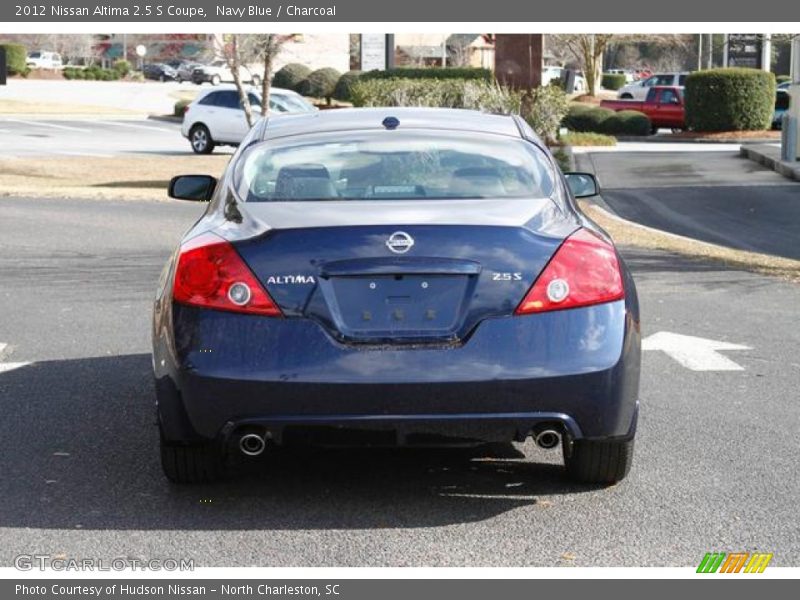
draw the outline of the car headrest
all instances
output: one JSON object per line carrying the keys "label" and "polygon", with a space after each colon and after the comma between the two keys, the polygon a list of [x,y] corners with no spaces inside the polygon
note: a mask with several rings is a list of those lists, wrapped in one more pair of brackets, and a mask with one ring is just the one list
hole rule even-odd
{"label": "car headrest", "polygon": [[293,165],[281,168],[277,175],[274,194],[274,200],[298,200],[329,199],[337,198],[338,194],[326,167],[318,164],[304,164],[300,165]]}

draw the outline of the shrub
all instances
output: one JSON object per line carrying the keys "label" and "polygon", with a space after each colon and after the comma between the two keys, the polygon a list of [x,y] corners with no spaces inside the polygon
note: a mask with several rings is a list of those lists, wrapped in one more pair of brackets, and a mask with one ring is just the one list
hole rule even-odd
{"label": "shrub", "polygon": [[776,92],[775,78],[771,73],[755,69],[739,68],[726,68],[694,72],[687,77],[685,91],[686,117],[687,127],[696,131],[733,131],[764,130],[770,127],[773,114]]}
{"label": "shrub", "polygon": [[488,82],[493,81],[493,75],[490,69],[469,67],[461,68],[454,68],[448,67],[444,68],[432,67],[426,68],[400,68],[381,70],[374,70],[362,73],[362,78],[366,80],[381,79],[437,79],[482,80]]}
{"label": "shrub", "polygon": [[4,48],[6,53],[6,59],[7,73],[10,75],[26,75],[29,70],[26,65],[27,59],[27,52],[26,47],[20,44],[12,43],[0,43],[0,47]]}
{"label": "shrub", "polygon": [[624,74],[614,73],[605,73],[602,75],[601,86],[608,90],[613,90],[615,91],[623,87],[626,83],[626,78]]}
{"label": "shrub", "polygon": [[563,125],[571,131],[603,133],[605,132],[603,125],[605,121],[616,114],[613,110],[599,107],[578,108],[581,104],[573,104],[570,108],[568,113],[563,121]]}
{"label": "shrub", "polygon": [[354,106],[416,106],[481,109],[492,112],[519,113],[523,94],[497,85],[478,81],[470,81],[423,79],[366,79],[362,77],[351,87],[351,96]]}
{"label": "shrub", "polygon": [[776,76],[776,83],[779,84],[785,83],[791,81],[791,77],[787,75],[780,75]]}
{"label": "shrub", "polygon": [[567,110],[567,99],[563,91],[552,87],[534,89],[529,96],[520,91],[503,87],[497,84],[479,80],[389,79],[365,80],[361,78],[353,84],[351,98],[354,106],[421,106],[470,109],[503,114],[521,114],[543,140],[551,140],[555,138],[559,124]]}
{"label": "shrub", "polygon": [[355,70],[351,70],[341,75],[335,87],[333,95],[334,98],[340,101],[347,102],[351,102],[351,89],[353,85],[359,78],[361,74],[361,71]]}
{"label": "shrub", "polygon": [[644,113],[633,110],[624,110],[615,113],[604,120],[601,125],[601,129],[600,133],[605,133],[611,135],[620,135],[643,136],[650,135],[652,131],[652,124],[649,118]]}
{"label": "shrub", "polygon": [[298,92],[304,96],[308,96],[320,98],[325,98],[329,104],[341,75],[336,69],[326,67],[314,71],[308,75],[308,77],[299,84]]}
{"label": "shrub", "polygon": [[546,86],[536,88],[530,92],[530,95],[523,95],[521,110],[522,115],[537,134],[548,144],[556,139],[561,121],[567,113],[569,104],[568,97],[562,88],[554,86]]}
{"label": "shrub", "polygon": [[182,99],[175,102],[174,105],[173,115],[177,117],[183,117],[186,108],[191,102],[191,100]]}
{"label": "shrub", "polygon": [[277,71],[274,75],[272,81],[272,85],[276,87],[298,91],[299,84],[307,78],[311,73],[311,69],[300,63],[289,63]]}
{"label": "shrub", "polygon": [[122,59],[117,59],[113,64],[113,70],[117,72],[120,78],[124,78],[131,72],[132,66],[130,62],[126,60]]}

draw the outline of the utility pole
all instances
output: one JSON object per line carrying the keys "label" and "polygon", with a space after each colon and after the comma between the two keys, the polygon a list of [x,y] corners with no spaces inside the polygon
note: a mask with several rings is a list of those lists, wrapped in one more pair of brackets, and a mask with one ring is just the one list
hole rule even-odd
{"label": "utility pole", "polygon": [[790,99],[790,104],[788,112],[788,118],[784,116],[782,138],[781,159],[789,161],[800,161],[800,145],[798,141],[800,137],[800,35],[795,35],[792,40],[791,53],[791,77],[792,81],[789,89]]}
{"label": "utility pole", "polygon": [[772,50],[771,41],[771,34],[767,33],[762,36],[761,45],[761,69],[764,71],[771,72],[771,67]]}
{"label": "utility pole", "polygon": [[697,62],[697,70],[702,70],[703,66],[703,33],[698,34],[698,41]]}
{"label": "utility pole", "polygon": [[729,67],[729,36],[727,33],[723,35],[723,62],[722,67]]}

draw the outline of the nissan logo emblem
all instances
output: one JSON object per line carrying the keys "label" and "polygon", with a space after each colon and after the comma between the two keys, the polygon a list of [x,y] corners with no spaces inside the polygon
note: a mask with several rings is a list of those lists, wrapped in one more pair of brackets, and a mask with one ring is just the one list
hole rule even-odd
{"label": "nissan logo emblem", "polygon": [[389,250],[397,254],[403,254],[409,251],[414,244],[414,239],[408,234],[402,231],[399,231],[392,233],[386,242],[386,245]]}

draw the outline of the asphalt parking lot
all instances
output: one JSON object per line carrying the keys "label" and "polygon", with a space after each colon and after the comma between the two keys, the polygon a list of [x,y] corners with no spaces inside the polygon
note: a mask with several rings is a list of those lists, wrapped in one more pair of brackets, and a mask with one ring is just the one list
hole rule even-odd
{"label": "asphalt parking lot", "polygon": [[639,287],[646,343],[641,390],[642,411],[634,467],[628,479],[612,488],[573,485],[562,478],[559,455],[531,447],[505,446],[475,451],[397,452],[355,451],[284,453],[242,468],[231,481],[209,486],[174,488],[163,478],[159,467],[149,356],[150,303],[161,267],[180,235],[204,209],[194,203],[2,198],[0,204],[0,392],[5,416],[0,422],[0,565],[11,566],[15,554],[34,553],[80,557],[195,558],[197,566],[420,566],[443,565],[501,566],[695,566],[707,551],[773,551],[773,565],[800,565],[800,481],[797,476],[800,418],[797,389],[800,373],[799,287],[779,280],[652,251],[623,248]]}
{"label": "asphalt parking lot", "polygon": [[[0,158],[69,156],[106,157],[122,155],[192,155],[188,141],[180,135],[180,123],[150,119],[125,119],[110,117],[96,118],[45,119],[20,116],[0,116],[0,132],[3,142],[0,146]],[[220,148],[216,152],[225,152],[226,148]]]}
{"label": "asphalt parking lot", "polygon": [[650,152],[589,152],[578,157],[579,164],[597,174],[604,185],[603,198],[613,211],[624,218],[655,228],[732,248],[800,259],[800,185],[754,162],[739,156],[737,145],[724,149],[698,152],[658,151],[661,144],[649,144]]}

